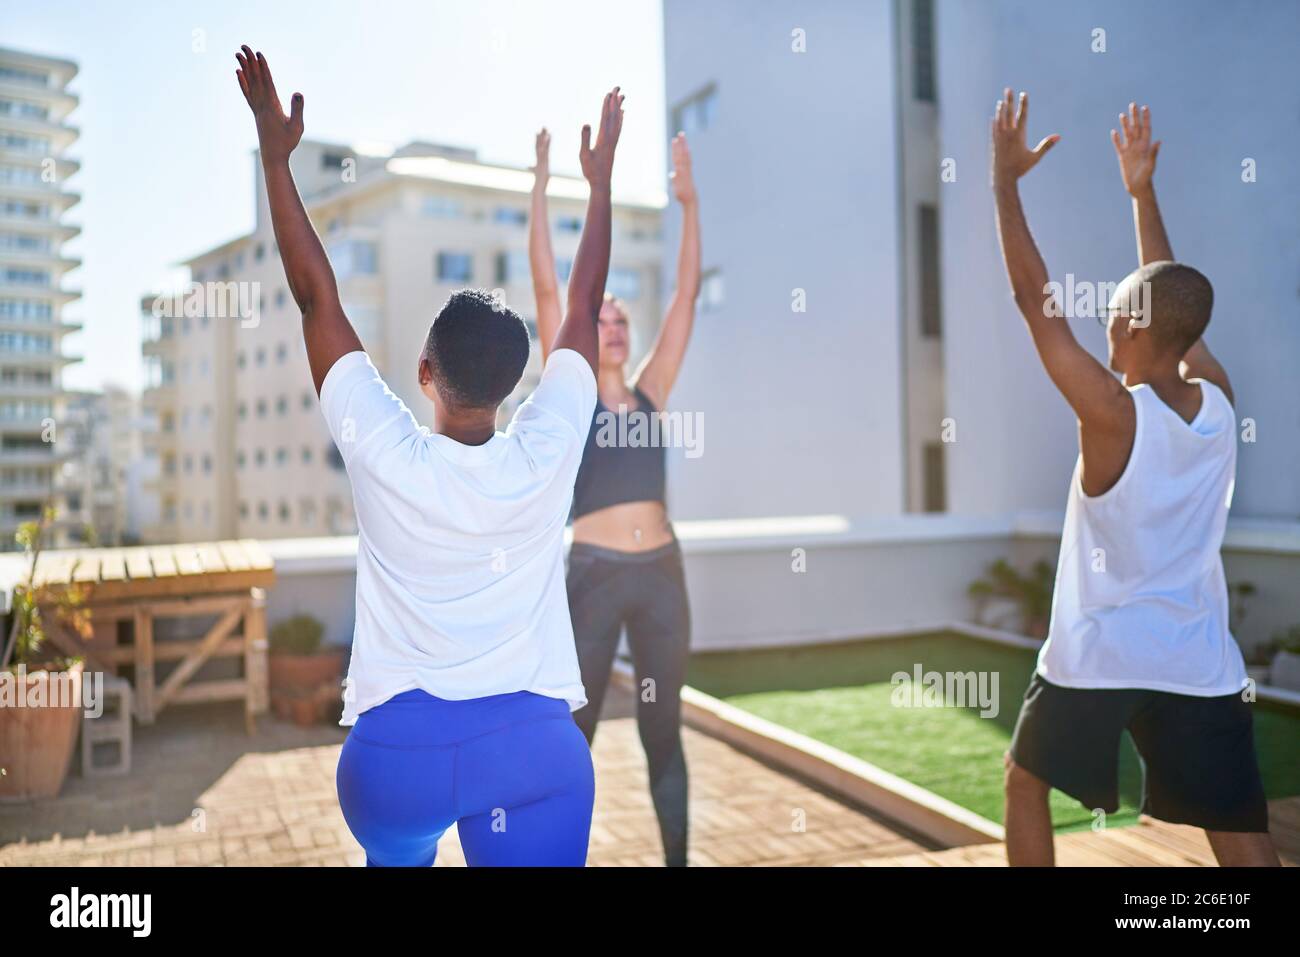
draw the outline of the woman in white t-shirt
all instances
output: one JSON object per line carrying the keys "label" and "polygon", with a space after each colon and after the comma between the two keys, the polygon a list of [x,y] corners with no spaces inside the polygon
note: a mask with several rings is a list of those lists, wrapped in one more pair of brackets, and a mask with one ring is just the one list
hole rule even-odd
{"label": "woman in white t-shirt", "polygon": [[303,133],[303,99],[295,93],[289,116],[282,110],[264,57],[243,46],[237,78],[256,119],[271,216],[290,288],[301,309],[309,362],[324,414],[350,475],[358,527],[356,624],[342,724],[354,726],[341,752],[336,781],[343,814],[372,866],[431,865],[440,835],[455,822],[470,865],[581,865],[585,862],[595,785],[589,751],[570,713],[585,703],[565,596],[562,539],[585,435],[596,400],[597,317],[608,269],[610,217],[609,179],[623,113],[617,88],[606,96],[595,147],[585,127],[580,161],[591,188],[586,224],[574,267],[568,312],[541,383],[502,434],[494,430],[498,406],[519,382],[529,352],[522,318],[481,290],[458,291],[437,313],[416,363],[421,390],[434,406],[436,429],[424,429],[380,377],[341,307],[334,274],[294,185],[288,158]]}

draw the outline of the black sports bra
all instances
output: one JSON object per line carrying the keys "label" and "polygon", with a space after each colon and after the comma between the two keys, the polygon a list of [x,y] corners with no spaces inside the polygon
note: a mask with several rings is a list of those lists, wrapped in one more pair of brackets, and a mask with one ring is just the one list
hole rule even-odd
{"label": "black sports bra", "polygon": [[639,407],[620,414],[605,407],[598,399],[575,483],[572,514],[574,518],[614,505],[637,501],[665,502],[665,454],[657,411],[640,388],[633,389]]}

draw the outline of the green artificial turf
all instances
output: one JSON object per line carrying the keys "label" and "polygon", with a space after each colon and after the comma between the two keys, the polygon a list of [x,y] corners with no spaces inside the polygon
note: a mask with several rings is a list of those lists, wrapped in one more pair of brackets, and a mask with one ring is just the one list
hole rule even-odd
{"label": "green artificial turf", "polygon": [[[796,648],[701,654],[693,656],[688,683],[766,719],[809,736],[869,762],[1000,824],[1003,817],[1002,768],[1023,693],[1034,668],[1035,654],[951,633]],[[895,690],[889,679],[896,671],[911,674],[918,663],[926,671],[998,674],[998,715],[981,718],[978,708],[895,707],[890,699]],[[1260,704],[1255,714],[1256,743],[1266,790],[1270,798],[1300,794],[1300,714]],[[1127,734],[1119,748],[1121,808],[1104,822],[1109,828],[1135,822],[1141,793],[1141,767]],[[1093,826],[1093,813],[1072,799],[1054,790],[1050,802],[1057,831],[1079,830]]]}

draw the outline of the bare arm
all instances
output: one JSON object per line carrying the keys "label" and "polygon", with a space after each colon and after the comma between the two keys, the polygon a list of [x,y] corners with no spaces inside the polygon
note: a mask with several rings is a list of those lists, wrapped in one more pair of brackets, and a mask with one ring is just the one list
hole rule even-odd
{"label": "bare arm", "polygon": [[1056,134],[1045,138],[1032,150],[1027,147],[1026,134],[1028,102],[1023,92],[1013,116],[1012,92],[1008,88],[999,102],[991,127],[993,146],[993,186],[996,203],[998,234],[1013,294],[1046,371],[1085,428],[1119,429],[1132,417],[1132,403],[1122,385],[1076,340],[1055,298],[1049,291],[1047,270],[1028,227],[1018,193],[1018,179],[1030,170],[1060,138]]}
{"label": "bare arm", "polygon": [[679,252],[676,289],[654,344],[634,378],[637,384],[657,408],[663,409],[681,367],[693,327],[701,274],[701,244],[697,194],[692,175],[690,154],[685,134],[678,132],[672,143],[672,182],[674,194],[682,206],[683,230]]}
{"label": "bare arm", "polygon": [[528,244],[529,261],[537,313],[537,329],[543,360],[547,357],[562,320],[555,261],[551,243],[546,190],[549,177],[549,157],[550,133],[544,128],[537,134],[535,176],[531,199]]}
{"label": "bare arm", "polygon": [[333,270],[301,201],[289,167],[289,156],[303,135],[303,95],[294,93],[289,117],[284,114],[265,58],[244,45],[236,57],[240,64],[236,78],[255,117],[273,228],[290,290],[302,313],[304,337],[314,384],[318,393],[328,371],[342,355],[362,349],[362,344],[343,311]]}
{"label": "bare arm", "polygon": [[585,221],[568,286],[568,301],[566,315],[555,337],[554,349],[568,348],[578,352],[590,363],[594,375],[597,371],[599,339],[597,323],[606,283],[610,256],[611,210],[610,182],[615,151],[623,119],[622,105],[624,98],[617,87],[605,97],[595,147],[591,146],[591,126],[583,127],[580,161],[584,175],[591,188]]}
{"label": "bare arm", "polygon": [[[1119,161],[1121,176],[1126,190],[1131,197],[1140,264],[1174,260],[1174,254],[1163,223],[1154,188],[1153,177],[1161,141],[1153,141],[1149,108],[1131,103],[1127,113],[1119,114],[1123,135],[1112,129],[1111,136]],[[1184,379],[1201,378],[1216,384],[1232,402],[1234,395],[1226,372],[1201,338],[1190,348],[1179,366]]]}

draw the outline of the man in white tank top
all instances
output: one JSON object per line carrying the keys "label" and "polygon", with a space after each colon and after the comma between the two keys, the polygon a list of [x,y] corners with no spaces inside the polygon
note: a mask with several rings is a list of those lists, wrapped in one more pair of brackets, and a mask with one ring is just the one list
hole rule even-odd
{"label": "man in white tank top", "polygon": [[1221,865],[1277,865],[1257,764],[1242,653],[1229,631],[1227,591],[1220,554],[1235,477],[1236,429],[1229,379],[1202,339],[1212,309],[1213,289],[1202,273],[1174,261],[1155,200],[1152,177],[1160,144],[1151,140],[1149,111],[1131,106],[1112,135],[1126,189],[1132,197],[1142,266],[1123,280],[1107,305],[1109,371],[1078,343],[1048,283],[1048,273],[1026,223],[1016,184],[1061,138],[1052,134],[1032,149],[1027,146],[1027,95],[1014,104],[1009,88],[994,110],[992,178],[1000,241],[1013,293],[1046,371],[1077,416],[1080,456],[1070,485],[1049,632],[1022,708],[1006,765],[1006,844],[1011,865],[1051,865],[1055,858],[1048,795],[1053,786],[1093,809],[1118,809],[1118,753],[1122,732],[1128,729],[1145,763],[1143,813],[1203,828]]}

